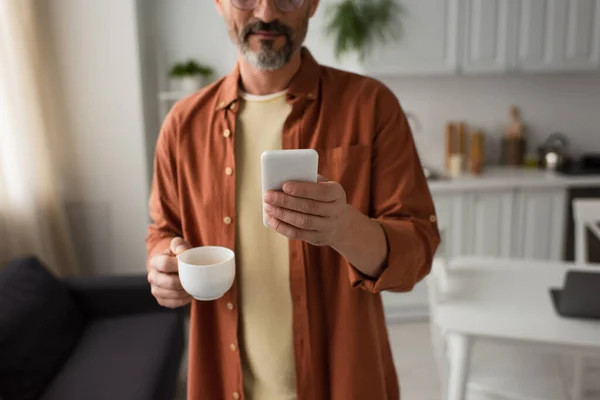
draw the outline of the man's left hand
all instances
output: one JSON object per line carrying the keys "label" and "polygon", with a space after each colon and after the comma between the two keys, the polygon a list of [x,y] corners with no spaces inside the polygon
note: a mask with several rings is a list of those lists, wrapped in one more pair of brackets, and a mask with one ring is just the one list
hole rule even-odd
{"label": "man's left hand", "polygon": [[301,240],[317,246],[333,246],[340,241],[344,232],[348,229],[351,206],[347,202],[345,190],[339,183],[330,181],[319,175],[318,183],[296,182],[288,182],[283,185],[283,192],[276,192],[272,191],[265,194],[265,209],[270,227],[281,234],[293,240]]}

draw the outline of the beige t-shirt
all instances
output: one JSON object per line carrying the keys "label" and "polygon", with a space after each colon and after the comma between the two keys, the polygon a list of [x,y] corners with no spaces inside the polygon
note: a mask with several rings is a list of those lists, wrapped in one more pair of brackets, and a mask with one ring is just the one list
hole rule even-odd
{"label": "beige t-shirt", "polygon": [[287,238],[264,226],[262,212],[261,155],[263,151],[281,149],[281,137],[283,125],[291,110],[291,106],[286,102],[286,92],[263,96],[255,96],[242,93],[236,131],[235,153],[237,174],[236,186],[237,196],[237,242],[236,255],[240,268],[240,346],[243,368],[244,389],[248,400],[287,400],[296,398],[296,381],[293,348],[292,311],[289,277],[289,250]]}

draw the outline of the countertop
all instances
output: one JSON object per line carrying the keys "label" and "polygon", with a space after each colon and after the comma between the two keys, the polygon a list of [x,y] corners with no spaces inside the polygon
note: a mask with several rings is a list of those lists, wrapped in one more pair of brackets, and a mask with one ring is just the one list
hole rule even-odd
{"label": "countertop", "polygon": [[583,187],[600,187],[600,175],[588,175],[570,176],[538,169],[506,168],[505,167],[490,167],[483,172],[480,176],[475,176],[467,174],[457,178],[448,178],[434,179],[429,181],[429,186],[432,194],[466,190],[478,190],[512,188],[560,188]]}

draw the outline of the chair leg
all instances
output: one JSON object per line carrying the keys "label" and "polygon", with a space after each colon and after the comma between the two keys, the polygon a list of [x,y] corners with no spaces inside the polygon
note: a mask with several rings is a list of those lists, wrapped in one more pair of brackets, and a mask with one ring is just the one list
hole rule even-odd
{"label": "chair leg", "polygon": [[450,360],[450,367],[448,384],[447,389],[447,400],[465,400],[471,357],[472,340],[468,336],[461,334],[453,333],[448,336],[448,341]]}
{"label": "chair leg", "polygon": [[571,396],[572,396],[572,400],[581,400],[583,394],[584,362],[585,364],[584,356],[580,354],[575,355],[574,371],[573,380],[573,384]]}

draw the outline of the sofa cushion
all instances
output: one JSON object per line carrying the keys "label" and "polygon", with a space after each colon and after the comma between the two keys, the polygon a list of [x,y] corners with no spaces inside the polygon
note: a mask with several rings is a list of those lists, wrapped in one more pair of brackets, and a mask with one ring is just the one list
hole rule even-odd
{"label": "sofa cushion", "polygon": [[84,318],[78,309],[67,289],[34,257],[16,259],[0,270],[0,396],[5,400],[18,400],[37,399],[61,367],[76,344],[85,323]]}
{"label": "sofa cushion", "polygon": [[92,320],[86,328],[77,347],[41,400],[107,400],[162,400],[172,398],[183,349],[183,324],[181,315],[177,313],[158,312]]}

